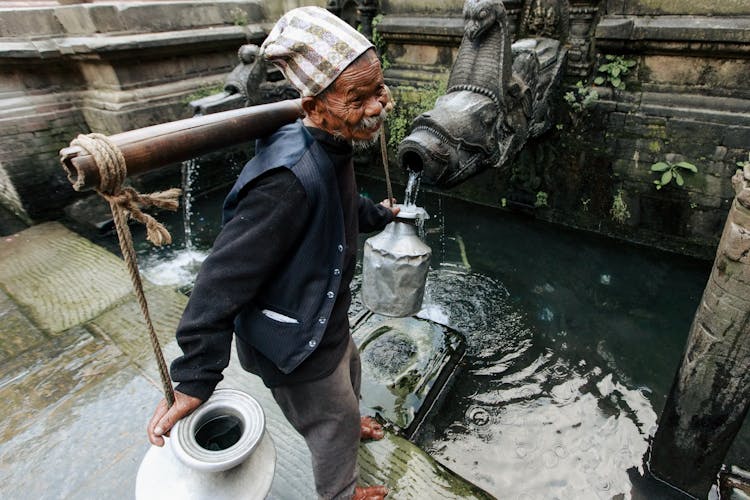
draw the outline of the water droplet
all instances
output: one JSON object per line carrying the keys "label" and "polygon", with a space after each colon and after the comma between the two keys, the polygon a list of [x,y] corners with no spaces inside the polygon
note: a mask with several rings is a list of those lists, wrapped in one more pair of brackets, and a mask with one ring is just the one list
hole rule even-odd
{"label": "water droplet", "polygon": [[547,450],[543,455],[542,459],[545,466],[549,468],[552,468],[558,465],[559,461],[558,457],[556,455],[553,451]]}
{"label": "water droplet", "polygon": [[483,426],[489,423],[491,417],[489,413],[484,409],[480,407],[471,407],[467,413],[469,420],[476,425]]}
{"label": "water droplet", "polygon": [[567,450],[564,446],[560,445],[558,445],[553,448],[554,454],[560,458],[565,458],[568,454]]}

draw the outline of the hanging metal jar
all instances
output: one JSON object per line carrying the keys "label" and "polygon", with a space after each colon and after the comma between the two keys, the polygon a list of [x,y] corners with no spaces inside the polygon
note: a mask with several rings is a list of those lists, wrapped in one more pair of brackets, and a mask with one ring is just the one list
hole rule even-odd
{"label": "hanging metal jar", "polygon": [[429,218],[424,209],[413,205],[402,206],[399,215],[381,233],[366,240],[364,247],[363,264],[362,298],[365,306],[373,312],[392,317],[404,317],[414,315],[421,309],[432,250],[419,238],[416,223]]}
{"label": "hanging metal jar", "polygon": [[163,447],[152,446],[146,454],[138,470],[136,481],[136,500],[152,500],[171,498],[178,498],[182,500],[202,500],[265,499],[270,489],[274,475],[276,456],[273,443],[265,428],[265,419],[262,408],[256,400],[244,392],[232,389],[219,389],[193,413],[175,424]]}

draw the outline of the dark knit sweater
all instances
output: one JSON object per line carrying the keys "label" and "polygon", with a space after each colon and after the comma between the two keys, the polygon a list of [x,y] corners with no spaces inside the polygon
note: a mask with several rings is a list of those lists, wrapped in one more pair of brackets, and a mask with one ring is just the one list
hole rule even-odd
{"label": "dark knit sweater", "polygon": [[[274,279],[275,269],[280,269],[295,251],[295,245],[306,230],[306,214],[309,209],[304,189],[294,174],[285,167],[269,171],[255,179],[239,203],[234,217],[226,224],[217,238],[212,252],[203,265],[177,331],[177,339],[184,354],[172,363],[171,373],[179,391],[206,400],[222,377],[221,372],[228,365],[234,318],[241,308],[253,300],[265,281]],[[323,337],[314,352],[291,373],[285,374],[259,352],[238,339],[238,352],[243,366],[261,376],[267,386],[272,387],[319,379],[331,373],[344,353],[349,337],[348,309],[351,301],[349,286],[354,273],[358,231],[367,232],[380,229],[393,219],[390,210],[358,195],[353,171],[351,146],[318,129],[308,128],[310,134],[321,144],[335,166],[344,219],[347,253],[345,257],[340,288]]]}

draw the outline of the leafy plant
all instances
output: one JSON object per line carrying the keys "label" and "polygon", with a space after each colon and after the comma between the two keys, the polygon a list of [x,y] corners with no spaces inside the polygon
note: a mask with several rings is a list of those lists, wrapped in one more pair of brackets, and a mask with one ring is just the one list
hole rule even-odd
{"label": "leafy plant", "polygon": [[[579,135],[583,134],[583,130],[589,121],[590,112],[589,110],[598,100],[599,96],[597,92],[589,86],[584,85],[582,81],[578,81],[573,89],[567,92],[563,95],[563,99],[568,106],[567,112],[568,118],[567,122],[569,125],[572,133]],[[561,131],[566,127],[562,124],[557,124],[556,128]]]}
{"label": "leafy plant", "polygon": [[612,206],[610,209],[610,214],[613,220],[619,223],[625,223],[629,219],[631,215],[627,204],[623,196],[624,194],[622,189],[619,189],[613,198]]}
{"label": "leafy plant", "polygon": [[688,172],[697,173],[698,169],[694,164],[684,161],[673,163],[669,161],[658,162],[651,165],[651,171],[657,173],[661,173],[660,179],[654,180],[657,191],[668,184],[674,179],[678,186],[683,186],[684,182],[683,173]]}
{"label": "leafy plant", "polygon": [[249,20],[247,12],[239,7],[236,7],[230,10],[230,14],[232,17],[233,24],[237,26],[244,26],[248,25]]}
{"label": "leafy plant", "polygon": [[742,169],[743,169],[746,167],[750,167],[750,153],[748,153],[748,159],[743,161],[738,161],[737,160],[736,165]]}
{"label": "leafy plant", "polygon": [[542,191],[538,191],[536,194],[536,199],[534,205],[536,208],[547,207],[548,205],[548,195],[546,192]]}
{"label": "leafy plant", "polygon": [[391,63],[387,56],[387,44],[377,29],[377,25],[383,20],[383,14],[379,14],[372,19],[372,42],[375,47],[377,52],[380,56],[382,69],[384,71],[388,69],[391,65]]}
{"label": "leafy plant", "polygon": [[584,86],[582,81],[578,81],[575,86],[575,90],[566,92],[563,97],[565,101],[574,112],[581,112],[595,103],[598,99],[599,95],[595,90],[588,86]]}
{"label": "leafy plant", "polygon": [[606,82],[610,84],[614,88],[620,90],[625,90],[626,86],[623,79],[636,64],[635,60],[625,58],[625,56],[605,55],[606,63],[599,66],[597,71],[604,74],[596,77],[593,82],[597,85],[602,85]]}

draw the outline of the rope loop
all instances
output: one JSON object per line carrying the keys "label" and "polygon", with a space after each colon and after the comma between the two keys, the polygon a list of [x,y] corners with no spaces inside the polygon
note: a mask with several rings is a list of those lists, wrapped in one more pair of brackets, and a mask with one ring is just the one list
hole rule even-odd
{"label": "rope loop", "polygon": [[156,192],[148,194],[141,194],[131,187],[123,187],[127,172],[125,159],[118,146],[105,135],[96,133],[85,135],[81,134],[71,142],[71,146],[77,146],[94,157],[96,164],[99,169],[100,181],[96,191],[111,203],[117,206],[131,218],[136,220],[145,225],[147,229],[147,239],[157,246],[161,246],[173,242],[170,233],[164,226],[151,216],[143,213],[141,209],[150,206],[175,211],[178,207],[181,190],[174,188],[161,192]]}
{"label": "rope loop", "polygon": [[176,211],[181,190],[174,188],[165,191],[146,194],[141,194],[131,187],[123,187],[127,172],[125,158],[118,146],[105,135],[96,133],[86,135],[80,135],[71,142],[71,146],[77,146],[93,157],[98,168],[100,181],[96,191],[109,202],[122,254],[127,265],[133,287],[147,327],[159,371],[165,397],[170,408],[174,402],[174,392],[159,341],[151,319],[139,271],[132,237],[127,222],[129,217],[145,224],[147,231],[147,239],[157,246],[173,242],[167,229],[153,217],[143,212],[142,208],[151,206]]}

